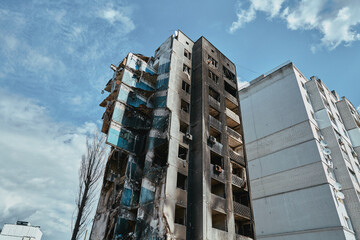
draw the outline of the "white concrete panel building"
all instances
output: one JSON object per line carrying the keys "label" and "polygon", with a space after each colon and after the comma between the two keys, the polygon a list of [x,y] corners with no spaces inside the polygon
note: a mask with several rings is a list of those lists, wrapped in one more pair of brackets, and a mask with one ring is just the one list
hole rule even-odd
{"label": "white concrete panel building", "polygon": [[357,157],[357,152],[360,148],[359,115],[347,99],[340,100],[335,92],[330,92],[319,79],[312,77],[310,81],[290,62],[277,68],[268,74],[262,75],[250,82],[249,86],[240,90],[239,93],[244,132],[245,148],[246,148],[255,225],[256,239],[325,240],[360,239],[360,218],[359,163]]}
{"label": "white concrete panel building", "polygon": [[42,234],[42,233],[39,226],[31,226],[31,224],[27,222],[19,221],[15,224],[5,224],[0,234],[0,240],[41,240]]}

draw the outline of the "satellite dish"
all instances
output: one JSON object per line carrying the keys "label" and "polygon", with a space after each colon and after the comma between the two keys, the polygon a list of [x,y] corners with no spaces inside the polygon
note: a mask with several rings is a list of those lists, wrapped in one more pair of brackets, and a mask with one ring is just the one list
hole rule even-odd
{"label": "satellite dish", "polygon": [[320,143],[323,147],[327,147],[328,145],[326,141],[325,140],[321,140]]}
{"label": "satellite dish", "polygon": [[343,200],[345,197],[343,193],[339,192],[337,192],[336,195],[338,198]]}
{"label": "satellite dish", "polygon": [[338,191],[340,191],[342,188],[341,184],[337,182],[335,182],[333,186],[334,186],[334,188]]}
{"label": "satellite dish", "polygon": [[326,155],[330,155],[331,154],[331,150],[329,148],[325,148],[324,150],[323,148],[323,153]]}

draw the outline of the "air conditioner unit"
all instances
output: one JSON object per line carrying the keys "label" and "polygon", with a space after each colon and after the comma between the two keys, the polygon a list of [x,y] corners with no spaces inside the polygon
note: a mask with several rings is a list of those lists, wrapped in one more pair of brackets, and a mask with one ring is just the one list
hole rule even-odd
{"label": "air conditioner unit", "polygon": [[185,136],[186,139],[191,141],[193,138],[191,134],[190,133],[186,133]]}
{"label": "air conditioner unit", "polygon": [[214,165],[214,171],[218,173],[221,173],[222,171],[222,170],[221,166],[217,165]]}
{"label": "air conditioner unit", "polygon": [[334,188],[338,191],[340,191],[342,188],[341,184],[337,182],[335,182],[333,186],[334,186]]}
{"label": "air conditioner unit", "polygon": [[210,143],[214,144],[216,142],[216,138],[212,136],[209,136],[209,139],[208,139]]}
{"label": "air conditioner unit", "polygon": [[345,197],[343,193],[339,192],[337,192],[336,195],[339,199],[343,200]]}
{"label": "air conditioner unit", "polygon": [[320,140],[324,140],[324,139],[323,135],[320,135],[319,138]]}
{"label": "air conditioner unit", "polygon": [[338,141],[340,145],[344,145],[344,144],[341,138],[339,138]]}
{"label": "air conditioner unit", "polygon": [[354,158],[358,157],[357,153],[354,151],[352,151],[352,154]]}

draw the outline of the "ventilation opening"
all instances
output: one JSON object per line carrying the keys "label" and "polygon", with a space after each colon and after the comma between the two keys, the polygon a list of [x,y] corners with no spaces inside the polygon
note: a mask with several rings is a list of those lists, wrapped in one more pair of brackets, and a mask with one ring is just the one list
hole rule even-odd
{"label": "ventilation opening", "polygon": [[187,160],[187,157],[188,149],[180,145],[179,146],[178,153],[178,157],[183,160]]}
{"label": "ventilation opening", "polygon": [[226,231],[227,231],[227,227],[226,214],[224,214],[214,210],[212,210],[212,227],[219,230]]}
{"label": "ventilation opening", "polygon": [[184,225],[186,225],[186,208],[182,207],[178,205],[176,205],[175,208],[175,221],[173,221],[177,224]]}
{"label": "ventilation opening", "polygon": [[211,193],[216,195],[222,198],[226,198],[225,188],[225,184],[212,178],[211,179]]}
{"label": "ventilation opening", "polygon": [[187,189],[187,176],[184,175],[178,172],[177,175],[177,188],[179,188],[185,190]]}

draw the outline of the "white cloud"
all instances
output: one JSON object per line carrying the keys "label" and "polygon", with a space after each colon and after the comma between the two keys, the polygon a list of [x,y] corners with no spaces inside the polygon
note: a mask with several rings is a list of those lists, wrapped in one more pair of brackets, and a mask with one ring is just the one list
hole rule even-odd
{"label": "white cloud", "polygon": [[249,86],[250,84],[250,82],[246,81],[242,81],[240,77],[237,77],[237,80],[238,90],[240,90]]}
{"label": "white cloud", "polygon": [[96,127],[95,123],[85,123],[80,127],[69,126],[52,120],[48,115],[47,109],[41,106],[33,100],[19,95],[12,94],[0,88],[0,137],[1,166],[0,171],[0,194],[1,198],[0,205],[0,223],[1,227],[5,222],[14,222],[18,220],[27,220],[36,225],[40,225],[46,239],[54,239],[58,240],[70,238],[70,224],[75,205],[74,200],[77,189],[78,169],[82,154],[85,150],[85,140],[87,135],[93,132]]}
{"label": "white cloud", "polygon": [[[303,0],[290,2],[283,0],[272,0],[264,2],[259,0],[248,0],[250,4],[248,9],[240,8],[237,12],[237,21],[234,21],[229,29],[230,33],[234,32],[245,24],[254,20],[258,11],[265,12],[271,18],[277,17],[282,19],[287,23],[287,27],[292,30],[315,30],[322,33],[321,44],[331,50],[343,43],[347,45],[351,44],[352,42],[360,40],[360,35],[355,29],[360,23],[360,1],[338,1],[334,2],[329,0],[320,0],[316,1],[310,0]],[[317,46],[313,45],[311,47],[311,51],[315,52]]]}
{"label": "white cloud", "polygon": [[106,20],[111,24],[115,24],[116,23],[123,27],[125,31],[126,32],[130,32],[135,29],[135,26],[133,22],[127,15],[129,13],[125,12],[129,9],[125,8],[122,8],[118,10],[117,10],[113,8],[106,8],[99,11],[98,16]]}

